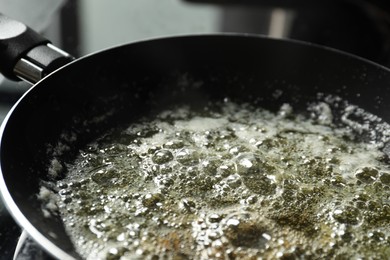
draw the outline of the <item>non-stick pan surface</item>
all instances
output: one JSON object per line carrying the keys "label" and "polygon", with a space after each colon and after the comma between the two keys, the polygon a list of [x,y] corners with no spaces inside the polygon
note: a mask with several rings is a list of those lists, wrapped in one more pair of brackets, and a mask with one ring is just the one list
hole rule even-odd
{"label": "non-stick pan surface", "polygon": [[3,124],[0,149],[2,178],[1,191],[7,205],[14,217],[29,234],[48,251],[60,259],[79,258],[63,228],[61,221],[56,217],[45,217],[41,209],[41,203],[37,198],[40,180],[48,180],[48,167],[53,156],[53,147],[64,148],[55,155],[64,161],[71,160],[73,155],[84,145],[106,130],[124,123],[128,124],[140,117],[176,104],[186,104],[196,108],[226,98],[239,103],[249,102],[274,111],[283,103],[290,103],[296,108],[303,108],[307,103],[316,99],[318,93],[336,95],[390,122],[390,73],[387,69],[356,57],[321,47],[290,41],[269,39],[257,36],[223,35],[188,36],[159,39],[129,44],[97,53],[71,63],[42,80],[26,93],[14,107]]}

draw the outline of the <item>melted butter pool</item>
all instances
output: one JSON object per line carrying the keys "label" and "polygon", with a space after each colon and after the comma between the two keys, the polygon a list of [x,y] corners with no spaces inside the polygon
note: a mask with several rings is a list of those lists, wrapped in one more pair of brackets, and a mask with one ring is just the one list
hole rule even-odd
{"label": "melted butter pool", "polygon": [[227,102],[214,109],[196,112],[184,107],[142,120],[122,131],[108,133],[84,149],[73,163],[67,166],[68,172],[65,179],[57,182],[57,205],[66,227],[79,253],[87,259],[316,259],[358,259],[363,258],[384,259],[390,255],[390,168],[384,161],[385,155],[374,144],[350,140],[353,135],[351,128],[337,128],[329,122],[332,117],[329,107],[322,103],[319,107],[327,113],[308,118],[294,114],[288,105],[283,106],[278,114],[244,105],[239,105]]}

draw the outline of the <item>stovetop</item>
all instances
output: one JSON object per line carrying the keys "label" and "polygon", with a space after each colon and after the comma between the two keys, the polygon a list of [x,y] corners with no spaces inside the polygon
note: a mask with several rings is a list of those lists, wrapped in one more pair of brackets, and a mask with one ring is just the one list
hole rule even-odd
{"label": "stovetop", "polygon": [[[316,1],[316,5],[305,4],[313,1],[296,0],[262,1],[247,0],[243,1],[215,0],[172,0],[166,1],[144,0],[118,0],[114,2],[102,0],[60,1],[63,5],[51,15],[41,31],[57,45],[76,56],[80,56],[115,45],[149,38],[179,34],[223,32],[238,32],[262,34],[274,37],[292,38],[320,44],[347,51],[390,67],[390,5],[381,0],[370,1],[358,0]],[[21,231],[9,215],[0,201],[0,259],[12,259]],[[11,107],[30,86],[26,83],[12,83],[3,79],[0,74],[0,121],[2,121]],[[44,259],[49,258],[32,242],[28,242],[22,249],[18,259]],[[13,17],[23,21],[23,11]],[[20,10],[24,10],[23,1],[17,1],[21,3]],[[4,3],[1,12],[7,13]],[[30,14],[35,10],[26,9]]]}

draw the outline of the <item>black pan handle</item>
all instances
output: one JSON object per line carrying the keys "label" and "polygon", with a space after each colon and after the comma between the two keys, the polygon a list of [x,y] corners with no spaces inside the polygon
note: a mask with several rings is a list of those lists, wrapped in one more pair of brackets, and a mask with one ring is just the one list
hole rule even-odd
{"label": "black pan handle", "polygon": [[18,80],[22,79],[31,83],[35,83],[53,71],[74,60],[74,57],[52,45],[49,40],[48,40],[22,23],[14,20],[0,13],[0,72],[6,77],[12,80]]}

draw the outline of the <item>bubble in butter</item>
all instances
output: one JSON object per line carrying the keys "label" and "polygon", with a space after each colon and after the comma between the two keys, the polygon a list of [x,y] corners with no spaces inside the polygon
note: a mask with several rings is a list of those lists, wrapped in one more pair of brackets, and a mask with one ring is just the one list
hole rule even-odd
{"label": "bubble in butter", "polygon": [[145,118],[123,130],[108,133],[86,147],[72,164],[66,165],[67,173],[65,178],[57,182],[57,205],[67,230],[81,256],[87,259],[386,259],[390,254],[390,208],[389,167],[379,145],[359,140],[350,126],[338,127],[334,126],[331,109],[324,103],[312,107],[310,116],[295,114],[291,106],[284,104],[278,114],[254,107],[226,102],[197,112],[185,107],[163,112],[152,118]]}

